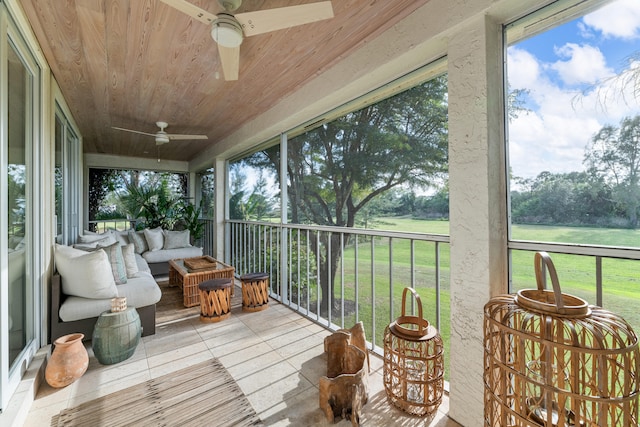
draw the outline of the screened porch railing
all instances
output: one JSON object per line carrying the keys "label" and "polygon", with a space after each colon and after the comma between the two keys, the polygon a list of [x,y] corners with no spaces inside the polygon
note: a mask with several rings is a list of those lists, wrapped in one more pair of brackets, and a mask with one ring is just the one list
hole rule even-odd
{"label": "screened porch railing", "polygon": [[[272,297],[300,313],[333,330],[350,326],[358,321],[363,321],[372,350],[380,353],[384,328],[399,315],[402,289],[408,286],[417,289],[421,297],[426,318],[440,330],[448,353],[450,330],[450,265],[448,236],[317,226],[229,221],[227,230],[229,238],[228,261],[236,267],[237,274],[260,271],[270,273]],[[509,245],[510,279],[509,292],[536,287],[533,260],[535,251],[547,251],[553,256],[563,292],[578,296],[591,303],[621,314],[636,331],[640,331],[640,313],[636,308],[640,303],[640,287],[637,283],[640,276],[640,250],[633,248],[619,248],[594,245],[512,241]],[[317,254],[327,253],[332,245],[336,247],[339,254],[334,271],[333,303],[324,312],[320,305],[324,277]]]}
{"label": "screened porch railing", "polygon": [[[448,236],[319,226],[293,225],[258,222],[228,221],[229,247],[228,262],[235,267],[237,275],[253,272],[265,272],[269,274],[271,296],[299,313],[332,330],[350,327],[362,320],[372,350],[382,354],[382,338],[385,326],[400,315],[402,292],[405,287],[413,287],[421,296],[425,317],[448,337],[449,323],[449,257]],[[332,298],[323,302],[323,289]],[[329,292],[329,284],[333,276],[333,290]],[[411,314],[414,309],[412,301]]]}
{"label": "screened porch railing", "polygon": [[[410,233],[304,225],[236,221],[227,221],[224,260],[235,267],[237,276],[252,272],[265,272],[269,274],[271,296],[301,314],[332,330],[348,327],[362,320],[372,350],[380,353],[384,328],[400,314],[402,290],[407,286],[416,289],[420,294],[426,318],[439,329],[449,350],[450,323],[449,288],[450,282],[449,237],[444,235]],[[536,286],[532,261],[534,251],[548,251],[554,259],[563,292],[578,296],[591,303],[621,314],[636,331],[640,331],[640,313],[636,308],[640,303],[640,249],[592,245],[562,244],[543,242],[513,241],[508,244],[510,263],[510,292]],[[205,219],[205,231],[200,243],[206,255],[214,255],[214,221]],[[91,221],[98,233],[108,229],[124,229],[132,225],[126,220]],[[327,276],[334,277],[331,304],[322,305],[322,288],[327,289]],[[326,256],[333,251],[334,259]]]}

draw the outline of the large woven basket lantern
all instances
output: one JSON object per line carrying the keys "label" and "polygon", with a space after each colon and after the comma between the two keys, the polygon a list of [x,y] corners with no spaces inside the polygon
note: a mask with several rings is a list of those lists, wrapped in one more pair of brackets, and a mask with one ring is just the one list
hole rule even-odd
{"label": "large woven basket lantern", "polygon": [[[638,426],[639,377],[640,357],[637,337],[631,327],[622,317],[600,307],[588,305],[584,300],[561,292],[555,268],[548,254],[539,251],[534,258],[537,289],[520,290],[516,295],[504,295],[493,298],[484,307],[484,380],[485,426],[496,427],[525,426],[600,426]],[[548,291],[545,285],[547,270],[554,289]]]}
{"label": "large woven basket lantern", "polygon": [[[436,328],[430,325],[428,321],[423,318],[422,306],[419,295],[414,289],[406,288],[403,291],[401,316],[385,328],[384,337],[384,354],[383,377],[385,390],[390,401],[397,407],[410,414],[421,416],[434,414],[441,402],[444,390],[444,348],[442,339]],[[417,303],[418,316],[406,316],[406,298],[407,292],[411,292]]]}

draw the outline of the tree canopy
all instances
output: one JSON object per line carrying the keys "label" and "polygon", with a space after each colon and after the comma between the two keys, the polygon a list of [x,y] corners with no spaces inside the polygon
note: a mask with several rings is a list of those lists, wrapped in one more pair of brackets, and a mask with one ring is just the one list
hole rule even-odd
{"label": "tree canopy", "polygon": [[589,173],[601,179],[612,188],[612,195],[616,202],[626,211],[631,227],[635,228],[638,223],[638,210],[640,203],[640,115],[632,118],[627,117],[622,120],[619,127],[608,125],[603,127],[593,138],[586,151],[585,158],[585,163],[588,167]]}
{"label": "tree canopy", "polygon": [[[352,112],[293,138],[288,142],[287,163],[289,214],[292,222],[345,227],[354,227],[359,213],[377,197],[393,189],[408,188],[428,188],[444,183],[448,167],[448,124],[447,77],[442,75],[391,97]],[[333,295],[333,283],[340,253],[339,237],[334,235],[331,242],[323,235],[321,252],[313,248],[320,265],[323,310],[327,309],[328,297]],[[254,154],[246,160],[249,165],[258,168],[271,168],[277,178],[280,160],[279,146]],[[342,244],[349,244],[348,234]]]}

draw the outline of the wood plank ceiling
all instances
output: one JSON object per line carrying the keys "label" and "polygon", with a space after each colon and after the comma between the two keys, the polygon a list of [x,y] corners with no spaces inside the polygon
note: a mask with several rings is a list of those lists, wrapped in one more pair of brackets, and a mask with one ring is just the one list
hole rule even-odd
{"label": "wood plank ceiling", "polygon": [[[334,18],[319,22],[246,38],[242,43],[239,80],[228,82],[216,77],[216,72],[222,75],[216,46],[210,35],[210,27],[156,0],[20,0],[48,62],[83,136],[85,153],[97,153],[188,161],[209,146],[229,135],[241,126],[340,61],[423,5],[429,0],[333,0]],[[154,123],[159,120],[169,122],[168,133],[207,134],[208,141],[173,141],[157,149],[153,138],[110,129],[115,126],[155,133],[158,129]],[[310,3],[315,0],[244,0],[239,12]],[[213,13],[221,10],[216,0],[189,0],[194,4]]]}

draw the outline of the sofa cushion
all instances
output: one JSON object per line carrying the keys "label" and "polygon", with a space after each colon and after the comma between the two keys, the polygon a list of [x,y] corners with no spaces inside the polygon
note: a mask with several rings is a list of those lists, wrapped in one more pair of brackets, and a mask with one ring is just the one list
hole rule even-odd
{"label": "sofa cushion", "polygon": [[130,243],[128,236],[128,234],[130,230],[125,230],[123,231],[116,231],[114,232],[114,236],[118,242],[121,246],[124,246]]}
{"label": "sofa cushion", "polygon": [[116,285],[127,283],[127,272],[123,255],[122,248],[118,242],[116,242],[108,246],[97,245],[99,249],[103,249],[106,253],[108,257],[112,272]]}
{"label": "sofa cushion", "polygon": [[149,250],[147,242],[143,231],[136,231],[130,230],[128,233],[129,242],[134,244],[135,253],[141,254]]}
{"label": "sofa cushion", "polygon": [[190,247],[171,249],[156,251],[149,251],[142,254],[142,257],[149,263],[156,263],[167,262],[172,259],[187,258],[193,257],[202,256],[202,248],[190,246]]}
{"label": "sofa cushion", "polygon": [[164,244],[163,249],[173,249],[187,247],[191,246],[190,243],[190,233],[188,229],[183,231],[164,231]]}
{"label": "sofa cushion", "polygon": [[94,252],[88,252],[62,245],[56,244],[55,251],[55,261],[56,267],[61,276],[62,282],[62,290],[65,294],[92,299],[112,298],[118,296],[118,290],[116,287],[108,257],[104,250],[98,250]]}
{"label": "sofa cushion", "polygon": [[[139,272],[138,277],[130,279],[126,284],[120,285],[118,287],[119,296],[127,298],[127,305],[138,308],[156,304],[160,299],[162,295],[161,290],[149,272]],[[111,299],[93,299],[81,298],[74,296],[69,296],[62,304],[59,311],[59,317],[65,322],[95,317],[99,316],[102,312],[110,310],[111,306]]]}
{"label": "sofa cushion", "polygon": [[[112,237],[108,236],[100,239],[95,240],[84,243],[77,243],[73,245],[74,248],[84,250],[96,249],[100,245],[107,246],[116,242]],[[79,236],[79,238],[83,236]]]}
{"label": "sofa cushion", "polygon": [[138,267],[138,271],[141,272],[146,272],[151,274],[151,271],[149,266],[147,262],[142,256],[142,255],[135,253],[135,260]]}
{"label": "sofa cushion", "polygon": [[164,243],[164,236],[163,231],[160,227],[153,229],[144,229],[143,231],[148,245],[149,251],[155,251],[163,249]]}
{"label": "sofa cushion", "polygon": [[135,277],[139,270],[135,255],[134,244],[130,243],[121,247],[125,265],[127,278],[131,278]]}
{"label": "sofa cushion", "polygon": [[117,241],[114,233],[111,229],[101,234],[96,233],[86,230],[83,231],[84,234],[78,236],[78,244],[88,244],[95,243],[99,241],[104,245],[115,243]]}

